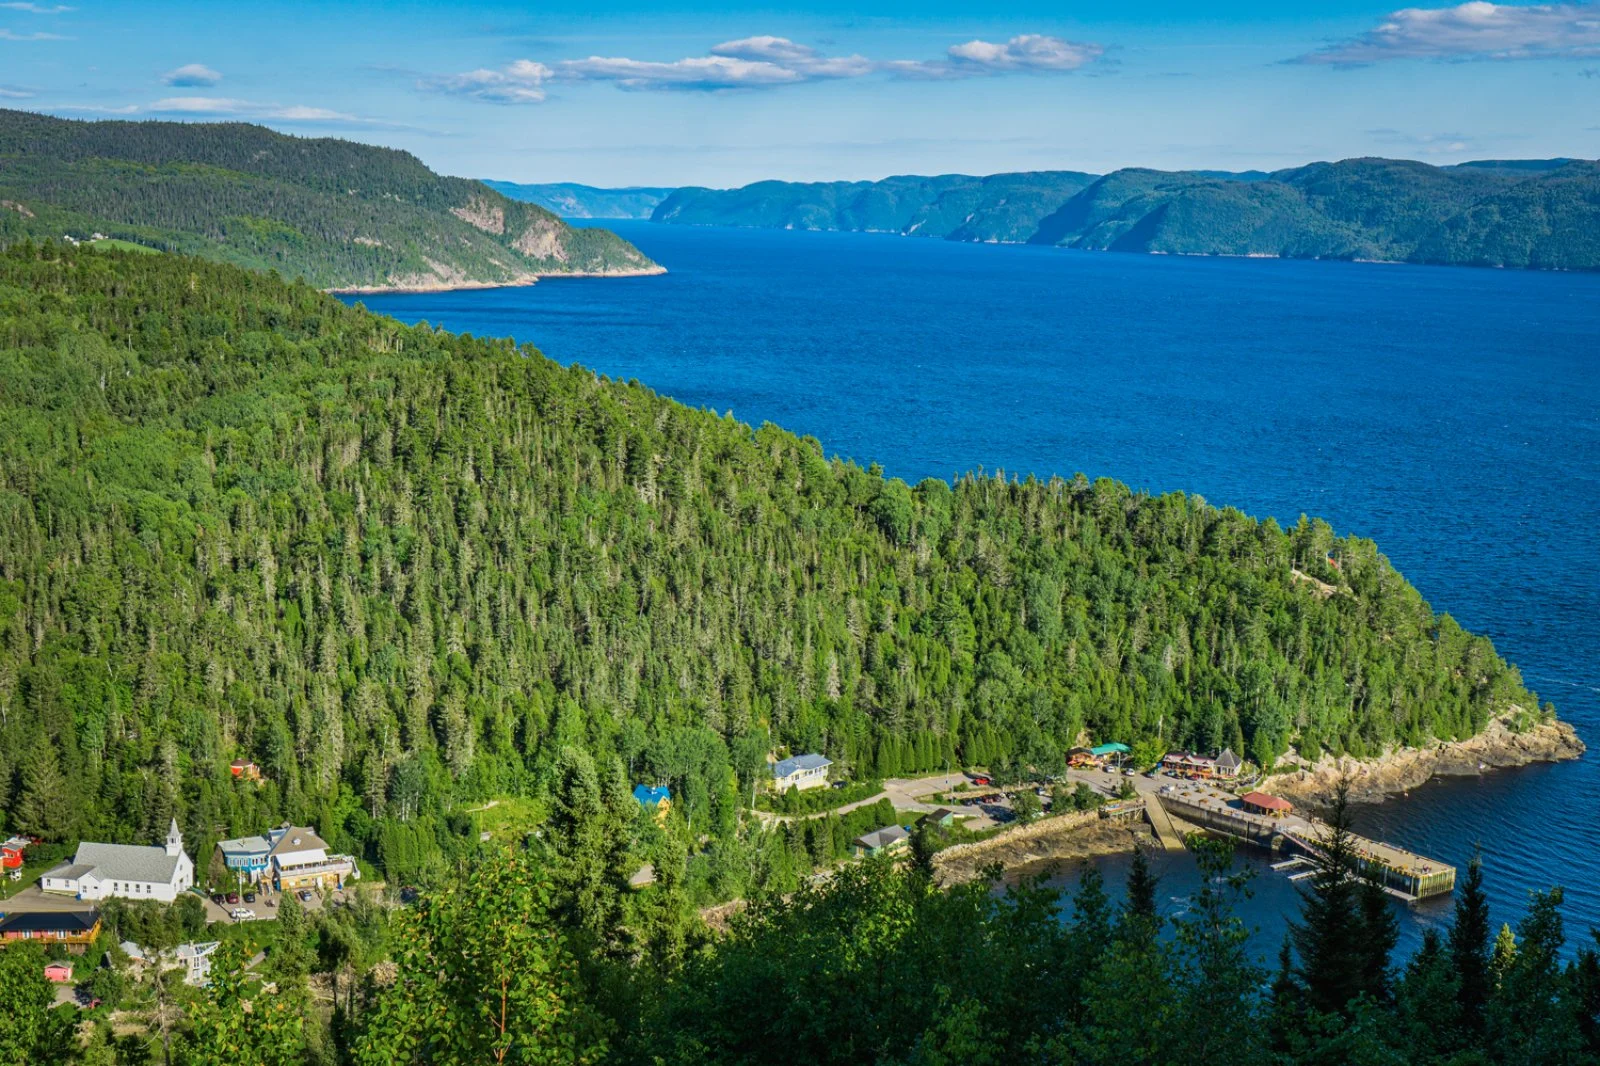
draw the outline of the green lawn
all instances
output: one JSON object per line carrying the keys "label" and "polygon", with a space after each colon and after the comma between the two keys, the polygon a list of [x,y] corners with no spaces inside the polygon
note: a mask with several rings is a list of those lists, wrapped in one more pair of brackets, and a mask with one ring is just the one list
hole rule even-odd
{"label": "green lawn", "polygon": [[494,805],[471,812],[477,832],[489,832],[491,842],[515,843],[544,823],[547,814],[542,804],[524,797],[504,796],[492,801]]}
{"label": "green lawn", "polygon": [[159,250],[135,243],[115,238],[107,238],[89,242],[92,247],[152,254],[161,254]]}
{"label": "green lawn", "polygon": [[8,877],[0,878],[0,901],[9,900],[25,889],[37,882],[45,871],[55,863],[29,862],[23,866],[21,880],[13,881]]}

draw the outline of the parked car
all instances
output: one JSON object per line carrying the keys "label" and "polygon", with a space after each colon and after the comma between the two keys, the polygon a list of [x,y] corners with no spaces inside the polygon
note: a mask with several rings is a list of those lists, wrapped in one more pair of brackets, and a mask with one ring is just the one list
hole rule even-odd
{"label": "parked car", "polygon": [[253,892],[247,892],[243,894],[243,903],[252,904],[257,901],[257,895]]}
{"label": "parked car", "polygon": [[212,903],[220,904],[224,903],[225,896],[219,892],[214,892],[209,897]]}
{"label": "parked car", "polygon": [[979,775],[972,778],[973,784],[987,786],[992,783],[990,777]]}
{"label": "parked car", "polygon": [[231,905],[241,903],[241,898],[239,893],[235,892],[226,893],[226,902]]}
{"label": "parked car", "polygon": [[1134,768],[1129,768],[1124,771],[1125,776],[1132,777],[1137,776],[1137,772]]}
{"label": "parked car", "polygon": [[313,893],[309,890],[301,889],[297,895],[301,902],[306,903],[312,902],[313,898]]}
{"label": "parked car", "polygon": [[253,909],[241,907],[235,907],[229,914],[235,921],[240,922],[256,920],[257,916]]}

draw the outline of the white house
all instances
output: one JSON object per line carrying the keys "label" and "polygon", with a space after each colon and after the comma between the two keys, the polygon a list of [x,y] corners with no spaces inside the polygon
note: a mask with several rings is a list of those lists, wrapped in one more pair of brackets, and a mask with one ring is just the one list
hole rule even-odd
{"label": "white house", "polygon": [[773,767],[774,786],[777,791],[782,792],[792,788],[802,790],[826,785],[831,761],[819,754],[804,754],[776,762]]}
{"label": "white house", "polygon": [[183,848],[181,833],[174,818],[164,846],[144,846],[81,842],[71,862],[65,862],[46,872],[41,879],[41,889],[46,892],[65,894],[84,900],[110,898],[147,899],[170,903],[193,884],[194,864]]}
{"label": "white house", "polygon": [[189,942],[178,945],[173,954],[175,966],[183,971],[183,978],[186,984],[197,987],[202,987],[209,984],[212,956],[221,942],[211,942]]}
{"label": "white house", "polygon": [[268,832],[270,877],[275,887],[284,892],[324,887],[333,888],[342,887],[345,880],[359,877],[353,857],[348,855],[329,854],[326,843],[310,828],[286,825]]}
{"label": "white house", "polygon": [[127,955],[131,966],[137,974],[153,963],[159,963],[161,969],[181,971],[185,983],[195,987],[209,985],[212,957],[221,942],[185,942],[169,952],[148,952],[135,942],[124,940],[119,946],[123,953]]}

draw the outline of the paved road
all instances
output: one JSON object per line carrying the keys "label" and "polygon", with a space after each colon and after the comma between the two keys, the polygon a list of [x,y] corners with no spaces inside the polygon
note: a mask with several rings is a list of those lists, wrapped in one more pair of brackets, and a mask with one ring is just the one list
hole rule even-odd
{"label": "paved road", "polygon": [[96,905],[91,901],[81,901],[71,896],[55,894],[45,894],[36,883],[22,889],[14,896],[0,904],[0,912],[9,913],[55,913],[81,911]]}
{"label": "paved road", "polygon": [[[915,778],[898,778],[886,780],[881,791],[874,795],[826,812],[841,814],[874,804],[887,796],[898,810],[926,813],[941,807],[924,799],[936,793],[954,794],[957,786],[968,785],[967,796],[983,790],[971,785],[971,778],[963,772]],[[1151,778],[1091,770],[1067,770],[1064,776],[1065,782],[1086,784],[1102,796],[1113,797],[1124,783],[1131,783],[1140,796],[1153,806],[1162,784],[1172,784],[1172,779],[1163,777]],[[953,798],[944,805],[957,810],[967,828],[982,829],[998,824],[999,820],[977,807],[960,807],[958,799]],[[756,816],[767,822],[785,822],[819,815],[783,815],[757,811]],[[1009,809],[1009,801],[995,806]]]}
{"label": "paved road", "polygon": [[963,773],[952,773],[919,778],[886,780],[881,791],[863,799],[813,815],[785,815],[757,810],[752,812],[764,822],[787,822],[830,814],[844,814],[860,808],[873,805],[888,797],[896,809],[921,813],[927,813],[944,806],[956,809],[966,828],[981,829],[997,824],[996,820],[976,808],[960,808],[956,800],[942,805],[926,802],[922,798],[941,792],[950,792],[960,785],[971,785],[970,777]]}

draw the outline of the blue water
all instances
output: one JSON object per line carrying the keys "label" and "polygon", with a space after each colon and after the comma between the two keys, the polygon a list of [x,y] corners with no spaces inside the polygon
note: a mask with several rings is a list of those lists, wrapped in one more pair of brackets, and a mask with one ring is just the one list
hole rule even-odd
{"label": "blue water", "polygon": [[[530,288],[364,298],[369,307],[402,319],[535,343],[554,359],[641,381],[683,402],[817,436],[828,449],[913,481],[983,467],[1017,474],[1110,476],[1153,492],[1180,489],[1287,523],[1303,512],[1326,517],[1339,532],[1370,536],[1435,606],[1488,636],[1592,746],[1600,742],[1600,276],[1387,265],[1151,257],[844,234],[677,227],[622,221],[613,226],[671,271],[660,278],[548,280]],[[1481,842],[1497,921],[1517,919],[1528,890],[1563,883],[1572,934],[1600,923],[1600,752],[1580,761],[1431,784],[1403,799],[1358,811],[1358,824],[1375,835],[1460,865]],[[1295,889],[1263,869],[1250,915],[1274,948]],[[1193,885],[1193,865],[1179,856],[1162,861],[1176,909]],[[1447,901],[1410,909],[1405,939],[1449,915]]]}

